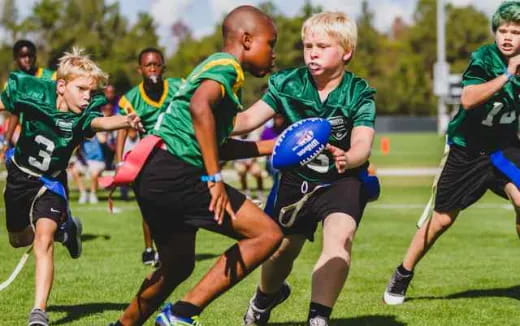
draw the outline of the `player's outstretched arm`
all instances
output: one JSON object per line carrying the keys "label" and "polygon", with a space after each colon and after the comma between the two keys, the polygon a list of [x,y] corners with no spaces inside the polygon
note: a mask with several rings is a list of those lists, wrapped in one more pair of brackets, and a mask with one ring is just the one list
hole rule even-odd
{"label": "player's outstretched arm", "polygon": [[0,98],[0,111],[4,111],[5,110],[5,106]]}
{"label": "player's outstretched arm", "polygon": [[519,75],[520,54],[509,59],[508,67],[506,73],[484,83],[475,85],[469,85],[463,88],[461,99],[462,106],[465,110],[469,110],[478,107],[487,101],[508,82],[511,77]]}
{"label": "player's outstretched arm", "polygon": [[99,117],[92,120],[91,126],[94,131],[108,131],[121,129],[130,127],[138,130],[144,132],[144,128],[143,127],[140,118],[134,113],[132,113],[124,116],[122,115],[118,115],[107,117]]}
{"label": "player's outstretched arm", "polygon": [[249,141],[230,138],[219,148],[220,160],[232,160],[255,157],[262,156],[271,155],[275,144],[277,139],[257,141]]}
{"label": "player's outstretched arm", "polygon": [[370,155],[374,137],[375,131],[373,128],[364,126],[353,127],[351,138],[351,148],[346,152],[339,148],[329,144],[327,145],[327,149],[333,156],[335,160],[337,169],[339,173],[343,173],[348,169],[359,167],[367,161]]}
{"label": "player's outstretched arm", "polygon": [[246,134],[256,129],[264,124],[268,120],[272,118],[275,114],[274,110],[266,103],[261,100],[259,100],[250,107],[237,115],[236,118],[232,135],[239,135]]}

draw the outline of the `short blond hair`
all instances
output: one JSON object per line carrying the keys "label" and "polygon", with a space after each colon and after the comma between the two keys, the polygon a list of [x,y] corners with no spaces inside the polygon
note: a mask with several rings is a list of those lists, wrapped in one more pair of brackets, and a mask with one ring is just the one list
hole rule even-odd
{"label": "short blond hair", "polygon": [[357,26],[354,20],[350,19],[344,12],[322,12],[309,17],[304,23],[301,32],[302,41],[308,32],[324,32],[329,36],[334,38],[338,41],[345,51],[349,52],[355,50],[357,43],[358,34],[357,30]]}
{"label": "short blond hair", "polygon": [[88,55],[84,55],[82,49],[74,47],[71,52],[65,52],[63,56],[59,60],[56,78],[57,80],[61,79],[67,82],[75,79],[79,77],[88,77],[94,80],[97,88],[104,88],[108,81],[108,74],[102,71],[96,63],[90,59]]}

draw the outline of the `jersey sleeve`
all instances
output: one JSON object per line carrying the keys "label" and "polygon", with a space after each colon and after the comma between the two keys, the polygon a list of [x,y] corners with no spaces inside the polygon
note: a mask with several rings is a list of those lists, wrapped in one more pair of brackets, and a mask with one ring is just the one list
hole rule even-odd
{"label": "jersey sleeve", "polygon": [[356,102],[355,100],[354,104],[353,127],[364,126],[374,128],[375,124],[375,119],[376,107],[374,97],[375,93],[375,89],[371,88],[367,83],[363,81],[356,84],[354,88],[354,92],[357,93]]}
{"label": "jersey sleeve", "polygon": [[83,120],[81,126],[81,131],[84,138],[90,138],[94,136],[96,132],[93,129],[91,125],[94,119],[99,117],[103,117],[103,114],[101,112],[101,107],[107,103],[106,97],[99,95],[92,99],[91,103],[84,114]]}
{"label": "jersey sleeve", "polygon": [[475,55],[472,55],[471,61],[470,61],[469,65],[463,74],[462,83],[464,87],[470,85],[482,84],[492,79],[492,77],[489,72],[484,61],[479,58]]}
{"label": "jersey sleeve", "polygon": [[16,74],[11,73],[1,94],[0,98],[7,111],[17,114],[16,103],[18,99],[19,80]]}
{"label": "jersey sleeve", "polygon": [[202,71],[194,77],[201,80],[208,79],[218,82],[221,86],[223,96],[228,96],[237,106],[242,107],[238,93],[242,86],[244,81],[244,73],[238,62],[230,58],[226,58],[222,59],[217,59],[207,62],[202,69]]}
{"label": "jersey sleeve", "polygon": [[276,79],[277,75],[275,74],[270,77],[268,81],[268,86],[264,94],[261,99],[263,101],[268,105],[277,113],[281,113],[282,106],[279,98],[278,91],[276,84]]}
{"label": "jersey sleeve", "polygon": [[125,94],[120,99],[118,103],[119,109],[119,113],[122,115],[126,115],[135,111],[132,105]]}

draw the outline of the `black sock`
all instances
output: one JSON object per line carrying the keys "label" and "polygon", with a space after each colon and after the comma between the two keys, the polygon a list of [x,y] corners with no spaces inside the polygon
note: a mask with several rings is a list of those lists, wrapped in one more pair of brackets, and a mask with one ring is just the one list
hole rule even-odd
{"label": "black sock", "polygon": [[263,292],[258,288],[257,289],[254,302],[255,306],[260,309],[265,309],[272,303],[273,299],[276,295],[279,292],[276,292],[272,294],[267,294]]}
{"label": "black sock", "polygon": [[397,270],[401,275],[405,276],[409,276],[413,274],[413,271],[410,271],[406,269],[403,265],[404,264],[400,264],[397,268]]}
{"label": "black sock", "polygon": [[317,316],[326,317],[324,318],[329,318],[330,315],[332,311],[332,308],[313,302],[311,302],[309,308],[308,320],[309,320]]}
{"label": "black sock", "polygon": [[198,315],[202,312],[201,308],[188,302],[182,301],[178,301],[173,305],[172,310],[173,314],[180,317],[189,318]]}

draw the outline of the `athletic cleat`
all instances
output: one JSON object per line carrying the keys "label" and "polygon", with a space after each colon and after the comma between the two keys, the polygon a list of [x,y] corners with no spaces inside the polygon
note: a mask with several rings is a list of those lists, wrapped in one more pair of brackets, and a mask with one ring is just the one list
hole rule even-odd
{"label": "athletic cleat", "polygon": [[161,311],[161,312],[156,318],[155,322],[155,326],[203,326],[199,319],[199,316],[194,316],[190,318],[186,318],[173,315],[172,310],[173,305],[169,302]]}
{"label": "athletic cleat", "polygon": [[326,317],[320,316],[316,316],[316,317],[309,319],[307,326],[328,326],[328,318]]}
{"label": "athletic cleat", "polygon": [[256,293],[251,299],[248,308],[243,318],[244,322],[243,326],[256,325],[266,325],[270,317],[271,311],[278,305],[285,301],[289,296],[291,292],[290,287],[285,281],[279,291],[274,298],[272,303],[265,309],[261,309],[255,306]]}
{"label": "athletic cleat", "polygon": [[390,280],[386,289],[383,296],[383,300],[386,304],[393,305],[397,305],[402,304],[405,300],[406,292],[409,285],[413,277],[413,272],[409,275],[403,275],[396,269]]}
{"label": "athletic cleat", "polygon": [[82,229],[82,224],[79,218],[71,217],[67,222],[66,231],[65,229],[66,235],[66,239],[63,244],[68,250],[70,255],[73,259],[80,258],[82,251],[82,243],[81,239]]}
{"label": "athletic cleat", "polygon": [[155,251],[151,248],[147,248],[143,251],[142,256],[142,260],[143,264],[148,265],[154,265],[156,262],[156,258],[158,258],[158,257]]}
{"label": "athletic cleat", "polygon": [[28,326],[48,326],[49,322],[48,317],[46,312],[38,308],[34,308],[30,313],[29,315]]}

